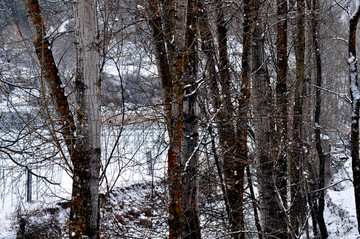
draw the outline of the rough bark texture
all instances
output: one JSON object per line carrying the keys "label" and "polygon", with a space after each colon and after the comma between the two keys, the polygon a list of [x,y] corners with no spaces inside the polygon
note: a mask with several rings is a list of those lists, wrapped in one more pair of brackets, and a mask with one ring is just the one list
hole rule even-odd
{"label": "rough bark texture", "polygon": [[305,221],[303,208],[306,206],[304,199],[302,188],[302,182],[301,177],[303,170],[304,159],[305,159],[302,140],[303,138],[302,132],[303,112],[304,81],[305,63],[305,4],[304,0],[297,0],[297,11],[296,34],[296,44],[295,48],[296,66],[296,77],[294,99],[293,128],[292,141],[293,141],[290,163],[291,196],[292,207],[290,208],[291,222],[296,233],[298,233],[300,228]]}
{"label": "rough bark texture", "polygon": [[45,27],[42,18],[39,4],[37,0],[22,0],[27,11],[29,21],[34,39],[34,45],[37,56],[40,63],[43,76],[46,81],[51,94],[58,117],[58,122],[61,127],[61,132],[73,164],[73,191],[70,218],[70,238],[81,238],[86,235],[89,238],[98,238],[99,234],[98,187],[98,183],[100,163],[100,109],[99,66],[99,56],[97,46],[97,26],[95,14],[95,1],[79,1],[79,4],[86,4],[79,6],[83,15],[78,15],[77,21],[82,20],[83,22],[78,22],[82,27],[82,31],[78,31],[78,59],[79,65],[76,83],[76,87],[79,103],[77,125],[70,111],[68,100],[64,93],[61,80],[52,54],[50,45],[46,37]]}
{"label": "rough bark texture", "polygon": [[312,37],[315,55],[316,71],[316,80],[315,101],[315,113],[314,117],[315,123],[315,139],[316,149],[318,154],[319,160],[319,165],[318,182],[319,180],[318,188],[319,192],[317,198],[317,219],[319,226],[321,238],[327,238],[328,236],[327,230],[324,218],[324,208],[325,204],[324,201],[325,191],[324,187],[325,175],[325,161],[327,156],[323,149],[321,139],[321,126],[320,122],[321,110],[321,97],[322,75],[322,64],[321,59],[319,42],[318,35],[318,27],[317,16],[315,12],[318,8],[318,4],[317,0],[313,0],[312,5],[311,19],[312,23]]}
{"label": "rough bark texture", "polygon": [[[279,191],[283,205],[287,206],[287,163],[286,148],[288,147],[287,142],[287,135],[288,109],[287,102],[288,104],[287,79],[288,62],[287,51],[287,0],[277,0],[277,40],[276,44],[277,54],[277,65],[276,92],[276,105],[274,110],[274,114],[272,132],[272,157],[274,161],[275,170],[273,178],[276,188]],[[281,209],[279,204],[272,214],[276,223],[277,232],[275,232],[275,236],[279,238],[287,238],[287,227],[285,217],[285,212]]]}
{"label": "rough bark texture", "polygon": [[[260,50],[254,46],[260,42],[255,40],[255,37],[259,37],[255,31],[260,30],[255,26],[261,26],[262,22],[259,21],[259,0],[253,0],[255,1],[249,0],[251,1],[244,1],[244,14],[243,41],[242,73],[241,97],[243,97],[240,101],[239,116],[240,116],[239,120],[242,122],[241,128],[239,125],[238,130],[240,129],[240,135],[243,137],[240,137],[241,149],[243,151],[244,161],[246,166],[246,170],[248,185],[253,206],[255,221],[255,225],[257,229],[259,239],[262,239],[262,231],[259,217],[257,207],[250,170],[250,167],[247,162],[249,162],[247,144],[247,125],[249,120],[247,116],[249,111],[250,99],[250,82],[251,68],[250,64],[251,60],[251,56],[250,52],[252,48],[254,51]],[[254,56],[255,52],[252,52],[254,61],[260,60]],[[256,66],[260,68],[262,66]],[[256,52],[258,54],[262,53]]]}
{"label": "rough bark texture", "polygon": [[257,174],[259,182],[259,188],[260,206],[264,237],[265,238],[271,237],[275,232],[277,225],[273,215],[274,208],[278,208],[275,198],[275,189],[272,180],[267,180],[273,178],[273,162],[270,154],[271,150],[270,141],[270,123],[271,105],[272,99],[271,95],[270,78],[267,69],[267,61],[265,51],[264,22],[260,0],[255,0],[255,13],[253,37],[252,58],[254,76],[253,81],[252,101],[254,109],[254,115],[257,115],[253,120],[255,136],[255,142],[257,150],[256,156],[258,167]]}
{"label": "rough bark texture", "polygon": [[[243,198],[244,178],[245,167],[249,162],[247,142],[248,134],[247,135],[248,125],[248,116],[250,109],[250,80],[251,70],[250,66],[251,62],[252,35],[254,12],[254,0],[244,0],[243,3],[244,10],[243,17],[244,15],[243,28],[243,39],[242,68],[240,90],[240,95],[238,98],[238,105],[236,123],[236,144],[234,161],[232,164],[232,179],[231,183],[233,188],[232,191],[228,191],[231,211],[230,218],[235,221],[230,221],[234,232],[239,231],[244,231],[245,227],[244,222],[243,206],[244,202]],[[235,233],[233,237],[236,238],[245,238],[245,232]]]}
{"label": "rough bark texture", "polygon": [[100,91],[99,62],[98,33],[96,11],[96,0],[79,0],[74,4],[75,20],[75,39],[77,54],[77,63],[75,84],[77,105],[77,125],[76,146],[80,156],[73,159],[74,174],[73,177],[73,188],[70,215],[70,225],[69,232],[70,238],[80,238],[84,237],[93,238],[99,238],[99,175],[101,155],[100,136],[101,128],[100,105]]}
{"label": "rough bark texture", "polygon": [[355,198],[356,212],[358,224],[358,230],[360,234],[360,170],[359,147],[359,120],[360,116],[359,112],[360,104],[360,93],[358,87],[357,57],[356,48],[356,38],[357,26],[359,21],[360,15],[360,6],[359,4],[354,13],[350,19],[349,28],[349,44],[348,48],[349,54],[349,61],[348,59],[349,67],[350,89],[352,104],[352,112],[351,135],[350,143],[351,147],[352,166],[353,174],[353,179]]}
{"label": "rough bark texture", "polygon": [[[218,39],[219,55],[219,63],[218,67],[219,71],[219,81],[221,88],[222,105],[219,114],[222,114],[218,117],[223,120],[218,124],[220,142],[223,152],[223,157],[224,179],[226,190],[226,196],[229,208],[229,214],[228,216],[233,238],[244,238],[245,234],[243,231],[244,229],[243,206],[243,194],[244,172],[244,158],[243,154],[247,154],[247,152],[241,151],[244,142],[238,142],[236,137],[239,133],[235,131],[235,127],[236,121],[234,117],[235,111],[232,101],[231,94],[231,86],[230,67],[228,58],[227,35],[227,25],[225,17],[226,6],[223,1],[218,0],[216,7],[216,23]],[[244,138],[244,134],[240,137]]]}
{"label": "rough bark texture", "polygon": [[[312,230],[315,238],[319,237],[318,222],[316,215],[317,207],[317,203],[314,202],[316,197],[315,192],[317,189],[317,174],[316,165],[314,157],[315,152],[313,153],[312,145],[307,144],[303,146],[307,147],[306,154],[305,153],[306,161],[304,167],[307,172],[309,173],[309,177],[306,178],[305,188],[306,192],[306,200],[309,206],[311,217]],[[313,115],[314,107],[314,97],[309,97],[315,95],[316,88],[312,87],[315,84],[312,76],[314,73],[313,67],[306,67],[305,70],[307,79],[304,83],[305,90],[304,97],[304,122],[309,122],[310,125],[314,123]],[[306,1],[306,11],[310,14],[306,14],[305,21],[309,24],[305,24],[305,29],[307,37],[305,38],[307,49],[306,47],[306,52],[305,65],[314,65],[313,49],[312,30],[311,16],[312,2],[310,1]],[[304,134],[305,142],[311,142],[313,139],[314,130],[304,127]]]}
{"label": "rough bark texture", "polygon": [[198,214],[198,205],[197,173],[198,155],[197,151],[198,141],[197,97],[196,88],[197,67],[198,61],[197,52],[196,29],[197,24],[196,19],[196,1],[192,0],[178,0],[164,1],[148,0],[149,11],[147,15],[151,29],[152,27],[156,55],[163,92],[163,99],[170,141],[168,156],[168,176],[170,201],[169,210],[170,215],[169,220],[169,238],[200,238],[200,224]]}
{"label": "rough bark texture", "polygon": [[184,106],[184,114],[183,133],[184,135],[182,143],[182,163],[185,172],[183,178],[183,212],[184,220],[183,239],[197,239],[201,238],[200,223],[198,212],[198,170],[199,158],[198,153],[199,135],[197,96],[198,84],[197,80],[198,63],[197,34],[196,1],[192,0],[188,0],[185,47],[185,66],[184,79],[186,88],[184,90],[185,97],[183,102]]}
{"label": "rough bark texture", "polygon": [[[199,29],[201,40],[201,46],[206,59],[206,71],[209,77],[208,82],[211,98],[212,105],[216,115],[216,125],[218,133],[220,153],[223,164],[221,165],[217,164],[222,189],[231,230],[233,239],[242,237],[246,234],[242,232],[244,228],[243,211],[243,192],[244,172],[245,166],[244,161],[244,153],[247,158],[247,151],[241,151],[241,143],[245,141],[237,141],[236,137],[243,131],[235,132],[236,125],[235,110],[232,102],[231,93],[231,88],[230,67],[228,58],[227,39],[227,25],[225,19],[226,6],[223,1],[216,1],[216,30],[218,42],[218,48],[215,47],[215,43],[211,33],[208,14],[203,0],[199,4],[198,18],[199,22]],[[216,51],[218,51],[219,59],[216,58]],[[223,172],[224,178],[221,177]],[[240,137],[244,138],[244,134]]]}
{"label": "rough bark texture", "polygon": [[183,22],[179,22],[178,15],[181,10],[175,8],[180,6],[171,0],[169,4],[170,12],[169,18],[171,23],[170,30],[170,35],[173,42],[168,45],[172,62],[171,68],[172,70],[172,79],[171,112],[169,131],[170,144],[168,154],[168,177],[170,201],[169,210],[170,217],[169,220],[169,239],[182,238],[183,234],[184,218],[183,219],[182,181],[183,167],[181,159],[181,154],[183,134],[183,126],[184,118],[183,109],[184,87],[184,78],[183,78],[185,62],[184,61],[182,37],[180,32],[184,33],[182,27]]}

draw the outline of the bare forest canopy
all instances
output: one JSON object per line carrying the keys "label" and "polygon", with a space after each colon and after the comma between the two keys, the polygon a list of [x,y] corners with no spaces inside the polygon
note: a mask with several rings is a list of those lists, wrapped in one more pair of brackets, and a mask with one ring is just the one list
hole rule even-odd
{"label": "bare forest canopy", "polygon": [[[55,228],[51,237],[87,238],[131,238],[131,230],[139,226],[136,236],[145,237],[180,239],[231,237],[235,239],[256,238],[327,238],[335,233],[334,224],[328,212],[335,208],[334,195],[354,186],[354,217],[348,220],[355,227],[342,236],[358,235],[360,216],[360,176],[359,143],[360,95],[357,64],[358,34],[357,29],[360,16],[360,2],[353,0],[246,0],[240,1],[206,0],[0,0],[0,178],[7,174],[23,188],[15,191],[6,180],[0,181],[0,197],[17,198],[19,218],[18,234],[24,235],[37,224],[29,218],[20,220],[30,209],[22,201],[33,202],[35,194],[47,195],[44,200],[68,213],[54,223],[69,223]],[[59,204],[54,197],[68,200]]]}

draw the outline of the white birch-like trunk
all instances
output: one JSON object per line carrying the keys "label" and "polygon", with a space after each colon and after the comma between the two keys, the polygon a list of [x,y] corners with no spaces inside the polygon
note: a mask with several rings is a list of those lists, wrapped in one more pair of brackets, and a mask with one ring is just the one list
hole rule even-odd
{"label": "white birch-like trunk", "polygon": [[75,83],[77,106],[77,131],[76,140],[77,150],[80,151],[80,157],[73,160],[74,171],[73,184],[72,206],[70,216],[70,237],[88,236],[90,238],[99,238],[99,220],[99,175],[101,151],[100,146],[101,119],[100,112],[100,94],[99,61],[98,34],[96,10],[96,0],[79,0],[74,4],[75,20],[76,24],[75,29],[75,38],[77,53],[77,71]]}

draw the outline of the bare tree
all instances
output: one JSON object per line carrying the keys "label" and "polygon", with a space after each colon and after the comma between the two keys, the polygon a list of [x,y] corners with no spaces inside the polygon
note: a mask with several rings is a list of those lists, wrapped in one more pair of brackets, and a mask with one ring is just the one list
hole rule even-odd
{"label": "bare tree", "polygon": [[77,120],[76,149],[80,155],[72,159],[74,170],[72,199],[70,217],[70,229],[69,233],[71,238],[76,238],[84,236],[91,238],[99,238],[99,177],[101,154],[100,138],[101,128],[100,103],[100,80],[99,73],[100,67],[99,50],[98,46],[99,40],[96,11],[96,0],[90,1],[81,0],[75,3],[74,7],[76,26],[75,42],[77,51],[77,66],[75,83],[77,106]]}
{"label": "bare tree", "polygon": [[262,228],[265,239],[267,235],[272,236],[277,227],[277,223],[274,221],[273,212],[278,206],[274,197],[275,193],[272,180],[267,180],[273,177],[273,162],[271,158],[270,131],[270,120],[272,97],[272,93],[270,83],[270,78],[267,67],[268,67],[268,60],[265,51],[265,35],[263,34],[265,26],[265,11],[264,6],[261,5],[259,0],[255,0],[255,13],[253,37],[252,58],[253,70],[254,72],[253,81],[252,102],[254,114],[253,125],[254,125],[256,152],[257,173],[259,184],[259,194],[260,208],[262,220]]}
{"label": "bare tree", "polygon": [[274,165],[273,181],[275,189],[278,206],[274,212],[274,218],[277,222],[278,231],[275,235],[280,238],[287,238],[286,211],[280,206],[284,204],[285,208],[287,204],[287,167],[288,127],[288,90],[287,86],[288,74],[288,33],[287,35],[288,26],[287,22],[288,5],[287,0],[276,0],[277,17],[276,58],[276,72],[277,70],[276,80],[275,97],[276,101],[274,105],[271,126],[272,157]]}
{"label": "bare tree", "polygon": [[359,147],[359,123],[360,93],[358,87],[358,78],[356,44],[356,37],[357,27],[360,17],[360,4],[357,2],[357,7],[350,19],[349,26],[349,42],[348,49],[349,57],[348,61],[349,65],[350,90],[352,102],[351,127],[351,137],[350,141],[351,149],[352,165],[353,175],[353,179],[355,198],[356,212],[358,224],[358,230],[360,233],[360,170]]}
{"label": "bare tree", "polygon": [[69,107],[69,102],[64,93],[64,89],[54,59],[48,39],[46,37],[46,32],[39,4],[37,0],[22,0],[26,9],[34,40],[34,46],[41,68],[52,98],[53,98],[55,109],[58,115],[58,121],[61,126],[61,131],[73,165],[73,187],[71,204],[69,237],[74,238],[78,238],[85,236],[92,238],[99,238],[99,200],[98,193],[99,181],[100,159],[101,154],[100,145],[100,90],[99,67],[99,58],[96,10],[96,1],[78,1],[75,6],[76,20],[77,66],[76,84],[77,98],[77,110],[75,119]]}
{"label": "bare tree", "polygon": [[158,70],[163,93],[163,101],[170,142],[168,154],[168,174],[170,201],[169,210],[170,215],[169,224],[170,238],[200,238],[200,228],[198,212],[197,166],[198,162],[198,139],[199,135],[198,130],[197,107],[197,68],[198,62],[196,33],[197,29],[195,1],[191,0],[187,1],[170,1],[161,5],[158,1],[148,1],[149,11],[147,15],[153,34]]}
{"label": "bare tree", "polygon": [[183,238],[192,239],[201,238],[199,214],[198,178],[199,156],[198,149],[199,141],[198,102],[197,102],[199,87],[202,83],[197,80],[198,68],[198,45],[197,28],[198,24],[197,19],[197,0],[188,0],[187,5],[187,10],[186,14],[187,18],[186,24],[185,53],[185,59],[184,82],[185,83],[183,105],[184,103],[184,120],[183,131],[184,135],[182,143],[182,164],[184,168],[183,185],[183,203],[184,225]]}
{"label": "bare tree", "polygon": [[324,200],[325,191],[324,187],[325,183],[325,166],[326,154],[322,146],[321,133],[320,117],[321,113],[321,98],[322,76],[322,63],[321,59],[319,42],[318,33],[318,28],[317,17],[315,12],[318,8],[319,4],[317,0],[313,0],[312,3],[311,17],[312,29],[312,37],[315,55],[316,71],[316,84],[315,109],[315,113],[314,117],[315,123],[315,139],[316,149],[318,154],[319,160],[319,175],[318,173],[319,181],[318,190],[320,190],[317,198],[316,207],[317,218],[322,238],[327,238],[328,236],[326,225],[324,219],[324,208],[325,204]]}
{"label": "bare tree", "polygon": [[301,176],[303,172],[303,168],[305,157],[303,147],[303,122],[304,90],[305,68],[305,0],[297,0],[296,11],[296,43],[295,47],[296,67],[296,74],[295,85],[294,100],[293,125],[292,140],[293,142],[291,151],[290,166],[291,196],[291,200],[292,204],[291,209],[291,216],[292,224],[296,233],[298,233],[305,220],[302,208],[305,207],[303,194],[302,191],[302,183]]}

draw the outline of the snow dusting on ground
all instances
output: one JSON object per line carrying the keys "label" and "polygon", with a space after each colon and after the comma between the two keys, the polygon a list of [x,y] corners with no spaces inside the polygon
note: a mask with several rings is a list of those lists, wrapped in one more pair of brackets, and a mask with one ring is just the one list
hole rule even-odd
{"label": "snow dusting on ground", "polygon": [[[126,238],[130,236],[133,238],[166,238],[168,229],[167,226],[167,200],[166,183],[163,181],[156,181],[152,182],[147,180],[147,182],[137,183],[131,182],[126,186],[117,187],[107,196],[102,194],[101,199],[102,208],[101,213],[102,218],[101,229],[103,238]],[[336,239],[340,238],[349,239],[353,239],[360,238],[357,227],[354,197],[353,188],[351,180],[351,160],[343,155],[332,151],[333,155],[332,172],[333,174],[326,192],[326,199],[325,218],[329,234],[329,239]],[[53,202],[52,204],[46,204],[38,202],[15,205],[10,202],[3,203],[0,213],[0,239],[11,239],[16,238],[16,233],[18,229],[18,223],[21,217],[19,215],[19,208],[23,208],[21,214],[26,214],[31,225],[41,225],[52,229],[47,231],[43,238],[49,238],[48,235],[57,235],[57,230],[63,230],[61,237],[67,239],[66,230],[66,222],[68,217],[69,205],[63,201],[62,203]],[[220,215],[223,206],[221,204],[222,199],[218,194],[214,194],[203,200],[202,208],[199,210],[204,214],[201,216],[203,231],[203,238],[215,238],[225,235]],[[217,215],[208,213],[209,209],[217,211]],[[43,230],[43,227],[34,227],[38,230]],[[219,206],[216,210],[214,204]],[[311,227],[308,231],[312,232]],[[49,234],[51,230],[53,234]]]}

